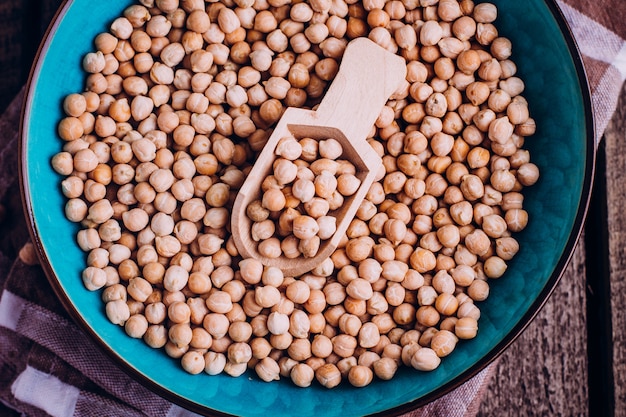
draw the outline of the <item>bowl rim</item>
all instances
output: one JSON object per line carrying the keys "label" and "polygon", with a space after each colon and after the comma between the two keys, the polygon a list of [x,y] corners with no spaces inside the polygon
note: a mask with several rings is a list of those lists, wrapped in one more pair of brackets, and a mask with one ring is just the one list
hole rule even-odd
{"label": "bowl rim", "polygon": [[[566,268],[570,261],[583,229],[589,208],[595,174],[597,144],[591,91],[579,46],[563,13],[556,0],[541,0],[548,8],[560,29],[573,62],[581,94],[585,120],[586,138],[585,172],[581,192],[581,198],[570,233],[562,254],[544,287],[525,313],[507,335],[479,360],[466,370],[448,382],[415,400],[384,411],[371,414],[368,416],[397,416],[420,408],[444,396],[462,385],[475,376],[496,360],[527,328],[549,299],[562,277]],[[70,317],[104,354],[111,359],[129,376],[158,395],[189,410],[203,415],[216,416],[233,416],[226,413],[203,406],[165,388],[132,367],[97,334],[78,311],[56,277],[49,261],[45,254],[45,249],[39,235],[31,203],[26,172],[26,123],[28,110],[33,99],[33,85],[41,63],[41,58],[50,45],[51,37],[74,0],[63,0],[46,30],[35,55],[26,84],[20,119],[18,141],[18,177],[23,210],[31,239],[36,249],[42,269],[55,294]]]}

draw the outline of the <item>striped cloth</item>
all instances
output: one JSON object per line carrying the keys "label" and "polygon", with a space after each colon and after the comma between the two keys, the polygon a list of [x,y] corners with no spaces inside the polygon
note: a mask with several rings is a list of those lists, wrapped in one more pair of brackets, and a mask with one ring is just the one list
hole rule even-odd
{"label": "striped cloth", "polygon": [[624,22],[626,18],[626,5],[623,0],[556,0],[564,15],[578,44],[583,60],[592,94],[592,102],[595,112],[596,135],[598,142],[601,138],[616,107],[618,98],[622,85],[626,79],[626,26]]}
{"label": "striped cloth", "polygon": [[[3,229],[9,232],[0,236],[0,316],[0,402],[23,416],[149,416],[182,417],[195,415],[153,393],[132,379],[111,362],[72,321],[54,296],[41,268],[36,264],[23,219],[17,179],[17,129],[23,94],[22,90],[0,119],[0,200],[4,205],[4,212],[13,214],[12,218],[4,220]],[[622,0],[557,0],[582,52],[592,92],[597,138],[601,137],[617,105],[617,100],[626,76],[626,26],[622,24],[626,16],[626,7]],[[452,392],[420,409],[410,413],[411,417],[434,416],[474,416],[478,411],[483,393],[496,366],[496,362]],[[21,256],[11,256],[19,251]]]}

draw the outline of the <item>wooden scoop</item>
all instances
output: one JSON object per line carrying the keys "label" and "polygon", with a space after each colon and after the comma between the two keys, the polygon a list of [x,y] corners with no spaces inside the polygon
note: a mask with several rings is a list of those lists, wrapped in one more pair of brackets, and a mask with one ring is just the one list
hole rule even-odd
{"label": "wooden scoop", "polygon": [[[406,64],[404,59],[384,49],[366,38],[357,38],[347,45],[337,74],[316,111],[294,108],[287,108],[240,189],[234,203],[231,219],[231,230],[235,245],[243,258],[256,258],[265,265],[279,267],[286,276],[298,276],[310,271],[332,254],[341,240],[381,166],[382,160],[366,140],[381,110],[389,98],[402,84],[406,75]],[[314,257],[308,258],[302,256],[292,259],[282,255],[277,258],[267,258],[257,252],[257,243],[251,237],[252,222],[246,214],[246,208],[253,201],[261,198],[261,183],[272,171],[272,164],[276,158],[275,149],[280,139],[287,136],[294,136],[297,140],[307,137],[319,140],[334,138],[343,146],[342,158],[355,164],[357,177],[362,181],[356,193],[346,198],[342,207],[328,214],[336,217],[336,231],[333,237],[322,241],[318,252]]]}

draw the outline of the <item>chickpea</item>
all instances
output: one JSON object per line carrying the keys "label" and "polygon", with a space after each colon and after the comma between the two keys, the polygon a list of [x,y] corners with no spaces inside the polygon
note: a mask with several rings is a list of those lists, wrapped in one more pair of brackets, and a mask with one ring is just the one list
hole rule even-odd
{"label": "chickpea", "polygon": [[368,385],[372,382],[373,378],[373,371],[369,367],[362,365],[357,365],[350,368],[348,375],[348,379],[351,384],[356,387],[363,387]]}
{"label": "chickpea", "polygon": [[312,382],[315,376],[315,372],[310,366],[303,363],[298,363],[294,365],[289,374],[292,381],[295,385],[301,387],[308,387]]}
{"label": "chickpea", "polygon": [[277,304],[280,300],[280,294],[279,290],[275,287],[271,286],[263,286],[255,288],[255,302],[260,306],[266,308],[272,307]]}
{"label": "chickpea", "polygon": [[117,324],[123,326],[130,317],[130,311],[128,306],[126,302],[122,300],[114,300],[106,303],[105,310],[107,317],[113,324]]}
{"label": "chickpea", "polygon": [[320,384],[326,388],[333,388],[340,384],[342,378],[341,373],[337,366],[331,363],[327,363],[323,365],[315,370],[315,378]]}
{"label": "chickpea", "polygon": [[299,239],[309,239],[313,237],[318,233],[319,229],[319,225],[313,217],[303,215],[297,217],[293,219],[293,235]]}
{"label": "chickpea", "polygon": [[136,277],[129,280],[127,290],[128,290],[128,294],[136,300],[142,302],[146,301],[152,292],[152,287],[150,283],[146,280],[142,278]]}
{"label": "chickpea", "polygon": [[252,334],[252,327],[248,322],[244,321],[236,321],[231,323],[228,330],[228,334],[231,339],[235,342],[247,342],[251,338]]}
{"label": "chickpea", "polygon": [[529,162],[523,164],[518,168],[517,173],[517,178],[520,183],[525,186],[530,186],[534,184],[538,181],[539,177],[539,168],[534,164]]}
{"label": "chickpea", "polygon": [[486,260],[483,266],[484,271],[486,275],[490,278],[498,278],[502,276],[507,269],[507,265],[503,259],[496,256],[492,256]]}
{"label": "chickpea", "polygon": [[280,369],[278,363],[273,359],[269,357],[265,357],[258,362],[255,366],[255,371],[259,377],[265,382],[269,382],[273,380],[278,380],[280,377]]}
{"label": "chickpea", "polygon": [[360,329],[358,335],[358,343],[360,347],[367,348],[371,348],[375,346],[379,343],[380,339],[380,333],[378,327],[373,322],[369,322],[363,324]]}
{"label": "chickpea", "polygon": [[458,339],[453,332],[446,330],[439,330],[433,337],[431,341],[431,349],[436,353],[438,357],[444,357],[448,355],[453,351],[456,346]]}
{"label": "chickpea", "polygon": [[477,322],[474,318],[470,317],[463,317],[458,320],[454,328],[454,332],[456,336],[460,339],[471,339],[475,337],[478,330],[478,326]]}
{"label": "chickpea", "polygon": [[130,316],[124,325],[126,333],[133,338],[142,338],[147,331],[149,325],[146,317],[140,314],[135,314]]}
{"label": "chickpea", "polygon": [[103,287],[106,283],[106,273],[100,268],[93,266],[89,266],[83,270],[82,275],[82,279],[83,283],[88,290],[93,291],[97,290]]}
{"label": "chickpea", "polygon": [[189,273],[182,266],[172,265],[167,268],[164,275],[163,282],[164,288],[169,291],[178,291],[182,289],[187,283],[189,277]]}
{"label": "chickpea", "polygon": [[204,370],[207,374],[211,375],[215,375],[219,374],[224,370],[226,363],[226,357],[224,354],[211,351],[204,354],[205,366]]}
{"label": "chickpea", "polygon": [[340,334],[331,338],[333,345],[333,352],[343,358],[346,358],[352,356],[357,346],[357,340],[352,336],[344,334]]}
{"label": "chickpea", "polygon": [[143,339],[147,345],[153,348],[160,348],[164,346],[167,342],[167,330],[164,325],[158,324],[154,324],[149,326],[143,337]]}
{"label": "chickpea", "polygon": [[377,377],[383,380],[388,380],[392,379],[396,372],[398,368],[398,364],[394,359],[387,357],[383,357],[373,363],[373,371]]}
{"label": "chickpea", "polygon": [[439,366],[441,360],[439,357],[432,349],[424,347],[417,350],[413,355],[410,360],[411,366],[418,370],[427,371],[432,370]]}
{"label": "chickpea", "polygon": [[429,46],[436,45],[441,39],[443,34],[443,30],[439,23],[433,20],[424,23],[421,28],[419,36],[420,43],[425,46]]}

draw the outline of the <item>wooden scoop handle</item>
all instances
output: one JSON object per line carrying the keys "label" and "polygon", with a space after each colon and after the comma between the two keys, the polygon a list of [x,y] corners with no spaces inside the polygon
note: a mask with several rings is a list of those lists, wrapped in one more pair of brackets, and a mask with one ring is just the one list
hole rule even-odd
{"label": "wooden scoop handle", "polygon": [[316,111],[314,116],[316,125],[334,127],[342,131],[348,139],[366,138],[386,102],[406,77],[406,63],[403,58],[386,50],[367,38],[357,38],[349,43],[344,54],[337,74]]}

